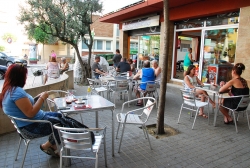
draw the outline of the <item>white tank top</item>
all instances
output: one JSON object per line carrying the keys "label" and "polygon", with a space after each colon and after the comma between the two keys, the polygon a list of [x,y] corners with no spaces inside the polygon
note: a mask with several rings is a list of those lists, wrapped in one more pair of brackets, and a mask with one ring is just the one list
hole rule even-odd
{"label": "white tank top", "polygon": [[[196,86],[197,85],[197,81],[196,76],[192,77],[191,78],[188,74],[187,77],[189,78],[190,82],[193,86]],[[190,88],[184,81],[184,89],[191,90],[194,88]]]}

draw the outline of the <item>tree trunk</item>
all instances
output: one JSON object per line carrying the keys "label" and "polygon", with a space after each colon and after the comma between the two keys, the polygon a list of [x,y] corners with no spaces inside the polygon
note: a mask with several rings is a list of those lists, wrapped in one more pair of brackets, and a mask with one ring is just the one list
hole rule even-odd
{"label": "tree trunk", "polygon": [[163,55],[163,60],[162,58],[163,64],[161,65],[165,65],[162,68],[162,76],[161,83],[159,101],[159,106],[157,114],[157,134],[163,134],[165,133],[164,128],[164,116],[165,104],[166,86],[167,80],[168,62],[168,46],[167,44],[168,40],[169,26],[168,21],[169,23],[168,8],[168,0],[163,0],[164,8],[164,39],[163,44],[164,42]]}
{"label": "tree trunk", "polygon": [[82,79],[83,77],[83,81],[82,85],[83,84],[87,83],[87,78],[91,78],[91,74],[89,70],[91,68],[87,68],[89,67],[88,63],[83,63],[83,61],[82,61],[78,47],[78,45],[76,44],[71,44],[74,48],[76,52],[77,56],[78,59],[81,66],[83,72],[86,72],[86,75],[83,75]]}

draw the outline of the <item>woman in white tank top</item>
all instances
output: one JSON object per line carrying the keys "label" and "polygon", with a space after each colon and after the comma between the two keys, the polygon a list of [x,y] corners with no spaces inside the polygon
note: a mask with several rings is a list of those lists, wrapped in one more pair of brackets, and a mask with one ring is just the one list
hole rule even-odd
{"label": "woman in white tank top", "polygon": [[[187,70],[186,75],[184,78],[184,89],[189,90],[193,90],[195,89],[196,95],[200,97],[202,102],[204,102],[206,97],[204,96],[202,96],[202,94],[207,96],[209,97],[209,101],[212,105],[212,106],[214,109],[216,105],[215,103],[208,95],[206,91],[202,90],[196,89],[195,88],[198,84],[203,86],[204,84],[199,80],[197,76],[195,76],[195,67],[194,65],[190,65]],[[201,117],[207,118],[207,117],[204,113],[204,108],[201,108],[199,114],[199,116],[203,116]]]}

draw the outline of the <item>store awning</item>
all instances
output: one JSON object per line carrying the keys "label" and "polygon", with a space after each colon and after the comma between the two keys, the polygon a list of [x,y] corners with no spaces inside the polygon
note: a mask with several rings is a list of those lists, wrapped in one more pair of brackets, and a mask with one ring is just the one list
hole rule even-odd
{"label": "store awning", "polygon": [[[215,0],[169,0],[169,20],[175,21],[189,18],[188,19],[200,17],[204,17],[217,14],[239,10],[241,7],[250,6],[250,1],[246,0],[219,0],[221,1]],[[133,4],[129,5],[115,11],[109,13],[98,19],[102,22],[113,23],[118,24],[125,21],[140,17],[151,14],[162,14],[163,10],[163,0],[143,0]]]}

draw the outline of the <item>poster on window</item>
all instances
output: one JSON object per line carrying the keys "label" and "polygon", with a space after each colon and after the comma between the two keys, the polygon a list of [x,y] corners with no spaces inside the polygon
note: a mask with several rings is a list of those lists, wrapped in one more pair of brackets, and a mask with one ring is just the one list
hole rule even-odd
{"label": "poster on window", "polygon": [[211,84],[216,84],[217,76],[217,67],[213,66],[208,66],[208,80],[210,83]]}

